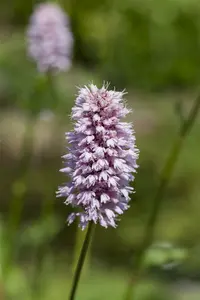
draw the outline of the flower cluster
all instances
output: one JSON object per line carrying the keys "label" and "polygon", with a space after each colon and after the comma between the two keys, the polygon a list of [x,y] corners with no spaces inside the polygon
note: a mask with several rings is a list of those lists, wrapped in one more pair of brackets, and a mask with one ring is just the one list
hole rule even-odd
{"label": "flower cluster", "polygon": [[76,217],[80,218],[79,226],[84,229],[90,221],[97,223],[107,228],[109,226],[116,227],[116,222],[118,215],[121,215],[129,207],[128,203],[130,199],[129,194],[133,192],[133,188],[128,185],[134,178],[133,174],[138,166],[136,162],[138,158],[139,152],[135,144],[135,138],[133,129],[131,124],[120,121],[130,111],[123,105],[123,92],[109,91],[105,85],[100,89],[92,84],[79,90],[79,94],[76,100],[75,106],[72,110],[72,119],[76,121],[74,131],[65,134],[69,144],[69,153],[63,156],[65,164],[65,166],[61,171],[69,175],[72,180],[64,186],[59,188],[57,194],[62,197],[66,197],[66,204],[70,204],[79,210],[72,213],[68,218],[68,224],[72,223]]}
{"label": "flower cluster", "polygon": [[40,72],[57,71],[61,71],[68,70],[71,65],[71,55],[73,43],[73,38],[69,26],[68,18],[59,6],[55,4],[51,3],[46,3],[37,5],[33,14],[30,20],[30,24],[27,31],[28,41],[28,51],[29,55],[32,59],[36,61],[38,68]]}

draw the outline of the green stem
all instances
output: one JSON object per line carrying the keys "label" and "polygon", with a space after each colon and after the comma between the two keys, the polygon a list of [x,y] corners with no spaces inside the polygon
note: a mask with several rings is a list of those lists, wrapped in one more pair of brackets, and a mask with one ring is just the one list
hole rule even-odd
{"label": "green stem", "polygon": [[152,243],[154,235],[155,226],[157,221],[158,215],[159,210],[162,202],[163,197],[169,182],[180,153],[183,143],[185,139],[192,127],[197,116],[200,105],[200,95],[196,100],[187,118],[182,124],[179,135],[172,148],[161,174],[159,186],[153,202],[153,207],[150,215],[146,225],[146,229],[140,251],[139,251],[136,263],[135,270],[135,275],[129,281],[124,300],[130,300],[132,296],[133,292],[134,284],[135,280],[137,281],[141,274],[143,270],[143,264],[145,256],[146,251]]}
{"label": "green stem", "polygon": [[70,293],[69,300],[74,300],[78,285],[81,273],[84,263],[87,252],[87,250],[88,250],[92,235],[94,224],[93,222],[89,222],[88,228],[87,231],[80,254],[77,265],[75,273],[72,284],[71,292]]}
{"label": "green stem", "polygon": [[11,230],[19,223],[22,209],[23,205],[22,206],[23,199],[26,189],[25,184],[25,180],[27,176],[27,167],[30,163],[31,156],[32,142],[33,135],[34,119],[32,123],[32,121],[28,121],[28,123],[26,126],[26,130],[24,134],[24,140],[22,148],[23,154],[23,156],[19,165],[18,174],[16,174],[18,178],[17,179],[14,183],[12,187],[12,193],[13,195],[11,203],[9,219],[9,223],[11,228]]}
{"label": "green stem", "polygon": [[[34,252],[34,266],[35,266],[32,279],[32,295],[33,299],[36,298],[40,299],[42,294],[41,295],[42,289],[41,277],[42,272],[44,259],[47,254],[50,251],[49,246],[49,242],[47,241],[37,247]],[[50,215],[53,219],[54,215],[54,202],[51,192],[49,196],[49,189],[47,195],[42,203],[41,209],[41,213],[39,218],[40,220],[47,219]],[[53,105],[55,108],[58,100],[58,99],[54,83],[53,73],[49,72],[47,73],[46,74],[46,81],[48,85],[48,89],[50,90],[51,97],[52,99]]]}
{"label": "green stem", "polygon": [[53,103],[52,107],[54,108],[54,112],[57,114],[59,114],[60,110],[59,112],[59,98],[56,90],[55,85],[54,75],[50,72],[49,71],[46,75],[47,78],[47,82],[49,89],[52,100],[52,105]]}
{"label": "green stem", "polygon": [[31,290],[31,299],[38,299],[38,300],[42,299],[42,291],[41,287],[43,283],[42,280],[42,275],[41,277],[42,272],[43,264],[42,266],[43,260],[42,261],[43,255],[43,249],[40,249],[40,251],[38,251],[38,247],[35,247],[34,251],[33,252],[33,262],[32,260],[33,268],[33,272],[30,284]]}
{"label": "green stem", "polygon": [[4,276],[7,276],[11,266],[15,249],[14,244],[14,239],[19,226],[24,205],[24,199],[26,191],[27,179],[27,170],[30,163],[31,156],[32,140],[33,135],[34,119],[31,119],[26,126],[26,130],[24,134],[24,139],[22,148],[23,150],[23,156],[18,166],[16,175],[17,179],[14,182],[11,189],[11,198],[8,221],[8,231],[6,239],[8,240],[8,248],[4,262],[3,267],[3,272]]}
{"label": "green stem", "polygon": [[[74,254],[72,265],[72,275],[75,272],[78,258],[79,256],[80,250],[81,248],[86,235],[86,231],[82,231],[77,225],[76,237],[75,241]],[[84,264],[84,268],[83,272],[85,273],[87,271],[88,263],[89,265],[90,250],[90,246],[87,252],[87,256]],[[77,221],[78,223],[78,220]]]}

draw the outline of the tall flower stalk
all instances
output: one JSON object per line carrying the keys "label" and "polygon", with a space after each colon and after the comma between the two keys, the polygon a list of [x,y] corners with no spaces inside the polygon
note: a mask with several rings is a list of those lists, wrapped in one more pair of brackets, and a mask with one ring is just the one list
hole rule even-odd
{"label": "tall flower stalk", "polygon": [[70,181],[58,189],[57,195],[66,198],[65,204],[70,204],[77,210],[69,215],[68,220],[69,226],[77,217],[79,221],[79,226],[83,231],[88,225],[88,230],[83,245],[75,274],[70,300],[74,299],[74,297],[91,235],[91,228],[93,223],[98,224],[106,228],[110,226],[115,228],[120,215],[129,208],[130,193],[133,193],[133,188],[128,184],[134,180],[133,172],[134,174],[138,166],[136,162],[138,158],[139,152],[136,146],[134,131],[131,124],[120,121],[130,112],[124,105],[123,100],[124,93],[108,90],[108,86],[103,85],[99,90],[95,85],[92,84],[80,89],[72,113],[72,118],[75,122],[73,131],[66,134],[66,138],[69,144],[69,153],[63,156],[65,167],[60,170],[70,177]]}
{"label": "tall flower stalk", "polygon": [[162,202],[162,200],[170,180],[175,166],[183,146],[183,143],[188,135],[197,117],[200,106],[200,96],[198,96],[193,105],[189,113],[187,118],[182,120],[182,122],[179,134],[173,145],[160,177],[160,181],[159,186],[157,192],[153,201],[153,206],[149,218],[147,222],[142,244],[139,253],[137,257],[136,264],[134,270],[134,276],[131,277],[129,282],[127,288],[124,300],[134,299],[134,290],[136,286],[137,282],[140,278],[145,268],[144,264],[145,256],[146,252],[151,245],[153,241],[155,228],[158,217],[159,212]]}
{"label": "tall flower stalk", "polygon": [[[72,58],[73,36],[71,31],[68,17],[58,4],[50,2],[42,3],[35,6],[33,13],[30,18],[30,22],[28,26],[27,33],[28,55],[36,62],[39,73],[44,73],[46,78],[47,86],[50,92],[50,96],[53,103],[53,106],[57,108],[59,104],[59,100],[55,85],[54,75],[62,71],[68,71],[71,66]],[[53,204],[48,201],[44,204],[42,216],[47,215],[53,211]]]}
{"label": "tall flower stalk", "polygon": [[[58,4],[50,2],[46,2],[35,6],[27,31],[28,54],[31,59],[36,62],[38,71],[44,74],[48,88],[50,92],[50,96],[53,103],[53,107],[55,108],[55,113],[59,113],[59,100],[55,85],[55,76],[60,72],[67,71],[70,69],[72,61],[73,36],[71,31],[68,17]],[[35,288],[36,297],[40,291],[38,277],[41,271],[41,265],[45,255],[48,250],[48,244],[43,244],[37,249],[35,257],[35,271],[33,275],[33,286],[38,286],[38,292]],[[45,199],[41,212],[41,218],[45,218],[54,213],[54,204],[52,199]],[[51,133],[56,135],[58,126],[55,126],[55,132]]]}
{"label": "tall flower stalk", "polygon": [[55,3],[50,2],[46,2],[35,6],[33,14],[31,16],[29,25],[27,31],[27,42],[28,54],[31,59],[36,62],[39,73],[44,73],[46,76],[51,95],[53,99],[54,107],[59,108],[59,100],[55,91],[54,84],[54,75],[60,72],[67,71],[70,69],[72,62],[73,36],[72,34],[68,17],[61,7]]}

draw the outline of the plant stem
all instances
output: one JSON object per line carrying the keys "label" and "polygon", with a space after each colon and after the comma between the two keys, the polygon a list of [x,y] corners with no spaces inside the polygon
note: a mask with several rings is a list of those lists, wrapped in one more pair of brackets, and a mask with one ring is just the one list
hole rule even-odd
{"label": "plant stem", "polygon": [[183,143],[185,139],[192,127],[197,116],[200,105],[200,96],[198,96],[192,108],[188,115],[187,119],[184,120],[181,127],[179,135],[173,146],[164,166],[162,173],[161,173],[159,186],[153,202],[153,207],[150,215],[146,225],[146,228],[143,240],[137,259],[135,269],[135,275],[129,281],[124,300],[130,300],[133,292],[134,286],[134,281],[139,278],[143,270],[143,264],[145,256],[146,251],[152,243],[153,239],[156,222],[158,217],[158,213],[162,202],[163,197],[169,182],[180,153]]}
{"label": "plant stem", "polygon": [[[50,252],[49,245],[50,241],[46,241],[38,246],[37,246],[34,252],[34,264],[35,268],[33,273],[32,282],[32,295],[33,299],[38,298],[36,299],[41,299],[42,297],[42,285],[41,281],[43,268],[43,264],[45,256]],[[39,218],[39,220],[47,219],[50,216],[55,218],[54,201],[52,196],[54,192],[49,189],[47,193],[47,197],[45,197],[43,201],[41,206],[41,210]],[[58,99],[56,91],[54,84],[54,80],[53,75],[51,72],[47,72],[45,76],[46,76],[46,82],[48,86],[47,88],[49,89],[50,93],[51,100],[53,104],[53,107],[56,107]],[[56,131],[51,134],[56,134]],[[50,190],[50,194],[49,196],[49,192]]]}
{"label": "plant stem", "polygon": [[80,254],[77,265],[73,280],[72,285],[71,291],[70,293],[69,300],[74,300],[75,298],[75,296],[81,273],[84,263],[87,252],[91,240],[94,224],[94,223],[90,221],[88,227],[87,231]]}
{"label": "plant stem", "polygon": [[[87,232],[85,231],[80,230],[77,225],[76,235],[74,251],[74,255],[72,263],[72,273],[73,275],[76,269],[77,261],[79,256],[80,250],[82,246],[84,240]],[[84,268],[82,272],[85,273],[87,270],[89,262],[90,256],[90,246],[89,249],[87,251],[87,256],[84,264]],[[78,221],[77,219],[77,223],[78,225]]]}
{"label": "plant stem", "polygon": [[59,113],[59,98],[55,87],[55,83],[54,76],[51,72],[47,72],[46,74],[47,80],[47,82],[52,100],[52,106],[54,109],[54,113],[57,114]]}
{"label": "plant stem", "polygon": [[26,130],[24,134],[24,139],[22,149],[23,153],[24,152],[21,160],[19,164],[19,168],[18,170],[19,172],[17,180],[14,183],[12,187],[12,191],[13,195],[10,209],[9,222],[12,231],[16,225],[19,223],[22,209],[23,205],[23,197],[25,193],[26,189],[25,184],[25,180],[27,176],[27,170],[30,163],[31,158],[32,154],[31,155],[34,124],[35,120],[33,119],[34,120],[29,120],[26,126]]}
{"label": "plant stem", "polygon": [[12,264],[13,257],[15,250],[14,243],[14,239],[19,226],[23,210],[24,204],[24,199],[27,189],[27,170],[30,163],[32,152],[31,154],[32,147],[33,131],[35,119],[31,119],[31,121],[29,120],[26,126],[26,129],[24,135],[23,145],[22,147],[23,151],[23,155],[17,169],[16,175],[17,179],[13,183],[11,191],[11,199],[9,211],[7,234],[8,248],[5,258],[3,266],[3,273],[5,277],[7,276],[9,271]]}

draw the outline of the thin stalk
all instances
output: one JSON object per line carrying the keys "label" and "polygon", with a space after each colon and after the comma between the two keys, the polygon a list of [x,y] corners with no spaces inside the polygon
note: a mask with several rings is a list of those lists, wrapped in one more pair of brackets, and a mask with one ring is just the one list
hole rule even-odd
{"label": "thin stalk", "polygon": [[[36,298],[41,299],[42,297],[42,284],[41,280],[42,276],[41,276],[43,269],[43,265],[44,259],[47,254],[50,251],[49,246],[49,242],[47,241],[37,247],[34,252],[34,265],[35,267],[32,279],[32,295],[33,299]],[[47,219],[50,215],[53,219],[54,215],[54,201],[52,195],[47,195],[42,203],[41,209],[41,213],[39,219],[40,220]],[[53,104],[54,107],[57,108],[57,104],[58,100],[57,94],[54,82],[53,74],[51,72],[47,72],[49,73],[46,73],[46,81],[48,85],[48,89],[49,89]],[[55,133],[52,134],[56,134],[56,131]]]}
{"label": "thin stalk", "polygon": [[59,114],[60,110],[59,109],[59,98],[56,90],[54,76],[49,70],[46,75],[48,87],[49,89],[53,104],[52,106],[54,109],[55,114]]}
{"label": "thin stalk", "polygon": [[[81,248],[86,235],[86,231],[82,231],[77,225],[76,237],[75,241],[74,254],[72,264],[72,273],[73,275],[76,269],[76,266],[80,251]],[[84,264],[83,273],[85,274],[87,271],[89,266],[90,256],[90,252],[91,246],[90,246],[87,252],[87,256]]]}
{"label": "thin stalk", "polygon": [[17,180],[14,183],[12,187],[12,191],[13,195],[11,203],[9,218],[9,222],[11,229],[19,223],[22,207],[23,198],[26,188],[24,187],[25,183],[25,180],[27,176],[27,167],[30,163],[32,146],[32,142],[34,125],[35,120],[30,120],[32,121],[28,121],[24,135],[24,139],[22,148],[23,154],[23,156],[19,164],[19,171]]}
{"label": "thin stalk", "polygon": [[184,141],[191,129],[196,119],[200,105],[200,96],[198,96],[195,102],[188,115],[187,119],[184,120],[181,127],[179,135],[173,146],[167,159],[162,172],[161,173],[159,186],[153,202],[152,210],[146,225],[146,228],[141,248],[138,255],[135,268],[135,274],[130,280],[128,284],[124,300],[130,300],[132,296],[134,288],[134,284],[138,279],[143,272],[145,255],[146,251],[149,247],[153,241],[155,228],[158,217],[158,213],[160,209],[161,203],[167,187],[172,175],[175,165],[177,161],[183,145]]}
{"label": "thin stalk", "polygon": [[[49,89],[50,93],[51,100],[53,104],[53,106],[55,110],[55,114],[58,113],[59,101],[59,99],[56,88],[53,74],[50,71],[45,74],[46,78],[47,88]],[[49,197],[47,196],[42,205],[41,212],[41,218],[45,217],[45,218],[49,216],[49,215],[53,215],[54,211],[54,202],[53,197],[51,197],[53,194]],[[56,137],[57,131],[57,126],[55,126],[55,132],[52,132],[52,135]]]}
{"label": "thin stalk", "polygon": [[[44,255],[43,251],[38,251],[38,248],[41,248],[39,247],[35,247],[33,255],[33,272],[30,284],[31,288],[31,299],[35,300],[36,299],[40,300],[41,298],[42,300],[42,291],[41,287],[43,283],[42,281],[42,277],[43,261],[43,255]],[[42,250],[44,249],[39,249]]]}
{"label": "thin stalk", "polygon": [[86,257],[87,251],[89,247],[92,235],[94,224],[93,222],[89,222],[88,228],[87,231],[80,254],[77,265],[75,273],[73,280],[71,289],[70,293],[69,300],[74,300],[80,278],[81,273],[84,263]]}
{"label": "thin stalk", "polygon": [[14,239],[19,226],[19,225],[23,211],[24,203],[24,199],[26,191],[27,179],[27,170],[30,163],[31,158],[32,140],[33,135],[34,119],[30,120],[32,121],[28,121],[24,135],[24,139],[22,148],[24,153],[22,158],[17,169],[17,175],[16,173],[17,178],[14,182],[12,186],[10,208],[9,207],[8,231],[7,235],[8,243],[8,248],[4,262],[3,268],[3,272],[4,276],[7,276],[12,263],[15,246],[14,248]]}

